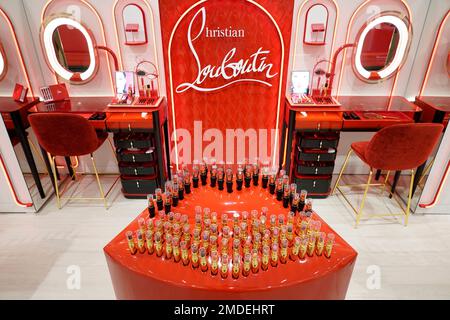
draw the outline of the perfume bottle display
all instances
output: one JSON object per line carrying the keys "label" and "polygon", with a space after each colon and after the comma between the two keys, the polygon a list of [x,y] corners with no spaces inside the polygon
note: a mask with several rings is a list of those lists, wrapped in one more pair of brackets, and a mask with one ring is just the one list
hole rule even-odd
{"label": "perfume bottle display", "polygon": [[[257,160],[252,164],[239,165],[235,175],[231,166],[212,160],[208,166],[205,159],[202,163],[195,162],[191,172],[185,168],[172,176],[172,180],[165,183],[164,190],[156,189],[154,195],[148,195],[147,210],[138,218],[135,230],[127,230],[125,234],[128,254],[147,253],[146,255],[138,255],[134,259],[160,259],[168,263],[178,263],[179,266],[197,269],[206,276],[215,277],[229,281],[246,279],[294,263],[301,265],[308,259],[323,259],[324,263],[331,258],[336,235],[322,231],[322,224],[313,213],[311,199],[306,198],[307,193],[304,189],[297,193],[297,184],[289,184],[289,178],[283,170],[277,173],[270,169],[267,163],[261,166]],[[176,210],[183,207],[183,200],[192,201],[190,197],[198,191],[200,179],[202,185],[209,180],[206,188],[214,188],[220,192],[226,182],[226,190],[222,191],[224,196],[234,192],[253,192],[245,189],[257,187],[266,190],[268,198],[272,201],[280,201],[279,210],[284,212],[274,212],[265,207],[229,212],[215,212],[207,207],[195,206],[193,212],[182,214]],[[191,182],[195,189],[190,190]],[[258,182],[261,175],[262,183]],[[235,182],[236,188],[232,190]]]}

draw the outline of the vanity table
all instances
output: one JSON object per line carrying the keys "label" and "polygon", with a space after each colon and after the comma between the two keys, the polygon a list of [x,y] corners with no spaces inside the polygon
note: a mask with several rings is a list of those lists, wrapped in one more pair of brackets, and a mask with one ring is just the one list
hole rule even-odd
{"label": "vanity table", "polygon": [[415,98],[415,104],[424,110],[421,118],[421,122],[426,122],[441,123],[447,126],[450,116],[450,97],[440,96],[419,96]]}
{"label": "vanity table", "polygon": [[[286,105],[282,136],[285,140],[282,144],[284,152],[280,153],[280,162],[296,183],[300,189],[307,189],[309,197],[324,198],[329,195],[335,159],[341,131],[355,132],[368,131],[376,131],[389,125],[417,122],[420,118],[422,109],[400,96],[341,96],[337,98],[338,106],[295,104],[290,97],[286,97]],[[401,173],[397,172],[394,179],[394,187]]]}
{"label": "vanity table", "polygon": [[166,178],[170,173],[170,165],[168,160],[170,156],[167,139],[168,135],[168,128],[165,98],[161,97],[155,100],[154,105],[110,106],[113,97],[73,97],[68,100],[48,103],[38,103],[29,112],[66,112],[75,113],[83,116],[91,122],[95,129],[114,133],[115,149],[121,175],[122,190],[126,198],[146,198],[147,194],[154,192],[154,188],[163,186]]}
{"label": "vanity table", "polygon": [[26,102],[22,103],[14,101],[11,97],[0,97],[0,112],[7,129],[12,132],[14,136],[21,145],[38,191],[41,198],[44,199],[46,196],[36,165],[29,143],[26,130],[29,126],[27,116],[29,109],[36,105],[40,101],[36,98],[29,98]]}
{"label": "vanity table", "polygon": [[[442,123],[446,128],[448,124],[450,116],[450,97],[440,96],[419,96],[415,98],[415,104],[420,107],[423,111],[420,121],[423,122]],[[415,191],[424,171],[426,167],[426,164],[424,164],[418,168],[418,173],[414,183],[413,190]]]}

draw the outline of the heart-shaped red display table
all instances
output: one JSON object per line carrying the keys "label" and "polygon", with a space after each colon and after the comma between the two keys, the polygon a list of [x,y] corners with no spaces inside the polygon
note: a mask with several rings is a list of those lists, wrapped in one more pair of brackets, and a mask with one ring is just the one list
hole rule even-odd
{"label": "heart-shaped red display table", "polygon": [[[277,267],[271,267],[266,271],[260,271],[247,277],[241,275],[237,280],[230,276],[223,280],[220,275],[212,276],[210,272],[203,272],[197,269],[167,260],[146,253],[133,255],[130,254],[125,236],[126,231],[134,231],[138,229],[138,218],[143,217],[148,218],[148,210],[145,210],[111,241],[104,249],[116,295],[120,299],[344,299],[357,254],[354,249],[336,234],[332,254],[329,259],[322,256],[307,257],[303,260],[290,261],[285,264],[279,263]],[[217,212],[220,220],[220,214],[256,210],[260,212],[262,207],[267,207],[269,215],[287,214],[289,210],[284,208],[267,190],[260,187],[243,188],[243,190],[230,193],[206,186],[201,186],[188,195],[171,211],[189,215],[190,224],[194,225],[194,207],[210,208],[211,212]],[[335,233],[315,212],[311,218],[322,222],[322,232]]]}

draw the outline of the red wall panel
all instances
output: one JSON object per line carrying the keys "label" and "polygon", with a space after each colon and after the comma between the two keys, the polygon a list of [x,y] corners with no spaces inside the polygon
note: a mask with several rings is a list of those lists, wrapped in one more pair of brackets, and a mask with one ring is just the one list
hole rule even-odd
{"label": "red wall panel", "polygon": [[[171,134],[175,127],[186,129],[191,135],[189,139],[178,131],[178,151],[180,163],[190,163],[206,154],[214,156],[219,160],[236,162],[242,160],[242,153],[235,139],[231,139],[235,132],[226,130],[242,129],[241,133],[249,129],[257,134],[258,142],[255,147],[255,140],[246,143],[245,157],[251,157],[250,149],[257,147],[260,158],[274,155],[278,150],[271,150],[270,141],[277,139],[276,148],[279,149],[280,134],[271,136],[271,129],[277,128],[277,111],[279,123],[283,114],[283,103],[287,74],[293,10],[293,0],[260,0],[256,1],[242,0],[208,0],[204,1],[184,0],[159,0],[160,10]],[[194,121],[202,121],[197,123],[197,130],[194,130]],[[200,136],[206,131],[206,137]],[[172,150],[176,145],[172,142]]]}

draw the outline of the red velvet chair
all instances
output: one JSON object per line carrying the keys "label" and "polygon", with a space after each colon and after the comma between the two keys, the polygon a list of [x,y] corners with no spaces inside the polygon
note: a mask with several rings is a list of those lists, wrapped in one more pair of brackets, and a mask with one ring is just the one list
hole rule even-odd
{"label": "red velvet chair", "polygon": [[[77,114],[63,113],[37,113],[32,114],[28,117],[32,128],[34,131],[39,143],[45,151],[49,154],[50,162],[54,176],[56,193],[58,208],[61,208],[61,201],[64,190],[60,194],[57,181],[56,165],[55,160],[56,156],[67,157],[90,155],[97,182],[101,197],[95,198],[68,197],[63,199],[94,199],[103,200],[105,207],[108,208],[105,194],[102,187],[93,154],[97,150],[99,149],[108,137],[108,132],[97,132],[87,119]],[[107,193],[112,190],[113,185]]]}
{"label": "red velvet chair", "polygon": [[[415,174],[415,169],[427,161],[438,141],[444,126],[440,124],[422,123],[420,124],[403,124],[390,126],[382,129],[375,134],[370,141],[353,142],[351,146],[337,180],[332,193],[333,195],[337,189],[356,213],[356,222],[355,227],[357,227],[361,218],[368,190],[370,186],[385,186],[388,180],[390,171],[395,171],[410,170],[411,176],[407,205],[406,209],[402,208],[403,212],[399,214],[372,214],[369,216],[394,216],[405,215],[405,226],[407,225],[410,212],[410,208]],[[362,185],[365,189],[361,203],[358,210],[354,208],[341,189],[343,185],[339,185],[340,180],[348,162],[350,156],[353,152],[366,164],[370,167],[370,171],[367,183]],[[376,184],[371,184],[373,171],[378,169],[387,171],[384,183]]]}

